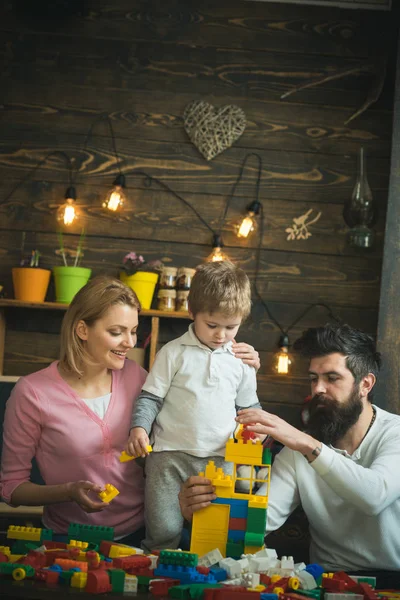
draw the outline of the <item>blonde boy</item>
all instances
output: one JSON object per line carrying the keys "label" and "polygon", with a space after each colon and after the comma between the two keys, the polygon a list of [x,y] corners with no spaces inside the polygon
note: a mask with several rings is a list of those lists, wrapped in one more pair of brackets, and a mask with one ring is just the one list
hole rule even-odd
{"label": "blonde boy", "polygon": [[178,501],[180,486],[190,476],[203,470],[211,457],[219,468],[224,466],[224,446],[234,430],[237,411],[242,408],[260,407],[256,391],[256,370],[236,358],[232,350],[232,343],[243,320],[249,315],[251,308],[250,282],[244,271],[229,262],[215,262],[198,266],[189,294],[190,317],[194,320],[186,334],[164,346],[157,355],[153,368],[147,378],[135,407],[127,449],[132,454],[146,454],[150,433],[154,451],[147,456],[145,470],[146,475],[145,506],[146,538],[143,543],[144,550],[178,547],[183,523]]}

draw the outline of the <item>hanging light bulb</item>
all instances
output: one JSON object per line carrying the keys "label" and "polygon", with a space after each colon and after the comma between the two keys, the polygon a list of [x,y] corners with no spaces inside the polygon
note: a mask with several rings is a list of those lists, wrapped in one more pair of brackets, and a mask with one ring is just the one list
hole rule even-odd
{"label": "hanging light bulb", "polygon": [[79,213],[76,207],[76,191],[74,187],[70,186],[66,191],[65,197],[66,201],[63,205],[61,205],[57,211],[57,220],[61,222],[66,226],[69,226],[76,222],[77,218],[79,217]]}
{"label": "hanging light bulb", "polygon": [[120,210],[126,201],[126,197],[124,192],[125,184],[126,186],[124,174],[119,174],[116,178],[113,183],[113,188],[109,191],[105,200],[102,205],[104,209],[105,208],[113,212]]}
{"label": "hanging light bulb", "polygon": [[369,248],[373,246],[375,237],[375,233],[370,227],[376,222],[377,216],[377,210],[373,200],[372,193],[367,179],[365,153],[363,147],[360,147],[358,171],[356,182],[350,199],[346,201],[343,211],[343,217],[347,225],[351,228],[348,234],[348,240],[350,245],[354,247],[365,248]]}
{"label": "hanging light bulb", "polygon": [[223,244],[221,235],[215,234],[213,239],[212,250],[211,254],[207,257],[206,262],[217,262],[222,261],[229,260],[228,256],[222,251]]}
{"label": "hanging light bulb", "polygon": [[293,362],[288,350],[289,346],[289,339],[287,335],[283,334],[279,341],[279,350],[274,356],[273,363],[273,367],[275,371],[279,374],[288,374],[290,371],[292,363]]}
{"label": "hanging light bulb", "polygon": [[261,203],[258,201],[253,201],[247,208],[247,214],[236,227],[237,227],[237,234],[236,234],[238,238],[247,238],[250,233],[256,230],[258,226],[256,218],[260,213],[261,209]]}

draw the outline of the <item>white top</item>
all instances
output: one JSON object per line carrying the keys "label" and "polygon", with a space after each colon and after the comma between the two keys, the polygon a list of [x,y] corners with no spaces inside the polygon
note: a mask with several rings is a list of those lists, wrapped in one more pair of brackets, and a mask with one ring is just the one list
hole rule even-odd
{"label": "white top", "polygon": [[353,454],[323,445],[321,453],[310,465],[300,453],[285,448],[277,455],[272,470],[268,508],[267,533],[280,527],[297,506],[301,504],[309,520],[311,540],[310,553],[311,562],[321,564],[327,571],[373,569],[400,570],[400,416],[389,413],[375,406],[376,419],[363,441]]}
{"label": "white top", "polygon": [[111,397],[111,392],[102,396],[96,398],[90,399],[82,399],[86,404],[100,419],[104,419]]}
{"label": "white top", "polygon": [[192,324],[185,334],[162,347],[146,380],[143,390],[164,399],[161,408],[153,425],[152,438],[154,451],[182,451],[192,455],[202,457],[225,454],[225,445],[235,428],[236,407],[248,407],[258,403],[256,377],[256,370],[236,358],[231,348],[232,341],[214,350],[202,344],[196,336]]}

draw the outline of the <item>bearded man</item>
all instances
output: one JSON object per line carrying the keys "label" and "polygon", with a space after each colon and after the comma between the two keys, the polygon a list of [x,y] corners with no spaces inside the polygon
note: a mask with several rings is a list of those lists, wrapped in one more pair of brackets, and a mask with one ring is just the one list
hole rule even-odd
{"label": "bearded man", "polygon": [[[380,356],[371,337],[347,325],[331,325],[308,329],[293,347],[310,359],[309,372],[312,394],[307,432],[297,429],[273,414],[257,409],[246,409],[238,413],[237,421],[246,425],[249,430],[271,436],[285,446],[275,459],[272,469],[266,534],[279,528],[298,505],[302,506],[308,518],[311,538],[310,553],[311,562],[319,563],[328,571],[367,572],[376,574],[377,570],[391,571],[390,587],[399,587],[400,553],[400,417],[387,412],[372,404],[372,392],[380,367]],[[191,478],[184,486],[180,495],[182,512],[188,519],[193,511],[207,505],[212,497],[212,490],[203,478]],[[388,577],[380,579],[380,586],[388,583]]]}

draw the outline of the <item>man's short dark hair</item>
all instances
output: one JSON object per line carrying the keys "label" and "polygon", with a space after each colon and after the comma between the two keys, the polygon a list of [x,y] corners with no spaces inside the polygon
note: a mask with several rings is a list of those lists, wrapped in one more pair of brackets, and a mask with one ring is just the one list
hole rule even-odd
{"label": "man's short dark hair", "polygon": [[381,357],[380,353],[376,351],[376,346],[372,337],[365,333],[346,324],[329,323],[322,327],[311,328],[304,332],[300,338],[295,342],[293,348],[304,356],[310,359],[335,353],[339,353],[346,356],[346,366],[350,371],[354,377],[356,384],[360,383],[362,379],[372,372],[377,379],[381,364]]}

